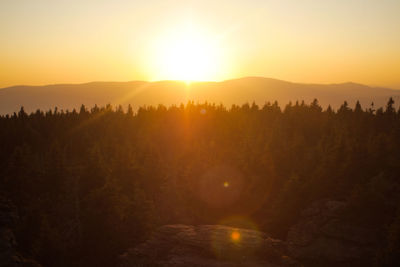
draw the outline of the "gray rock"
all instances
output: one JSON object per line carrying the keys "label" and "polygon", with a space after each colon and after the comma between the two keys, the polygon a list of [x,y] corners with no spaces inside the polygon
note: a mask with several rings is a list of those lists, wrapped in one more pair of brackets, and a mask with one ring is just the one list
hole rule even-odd
{"label": "gray rock", "polygon": [[296,265],[296,262],[286,255],[285,246],[282,241],[270,238],[265,233],[253,230],[236,228],[219,225],[202,225],[198,226],[176,225],[167,225],[158,229],[151,238],[144,243],[130,250],[120,257],[121,263],[121,267],[144,266],[186,266],[201,267],[206,266],[225,267],[248,266],[252,267],[265,266],[283,266]]}
{"label": "gray rock", "polygon": [[40,265],[34,261],[23,258],[16,250],[16,245],[17,245],[14,234],[12,230],[18,219],[16,207],[6,198],[0,194],[0,267],[40,267]]}
{"label": "gray rock", "polygon": [[373,250],[371,246],[374,242],[375,238],[373,233],[367,229],[363,229],[358,226],[349,225],[340,220],[340,211],[346,206],[345,202],[329,200],[322,200],[314,203],[303,211],[299,222],[289,230],[287,238],[288,252],[294,259],[316,262],[356,262],[361,260],[371,254]]}

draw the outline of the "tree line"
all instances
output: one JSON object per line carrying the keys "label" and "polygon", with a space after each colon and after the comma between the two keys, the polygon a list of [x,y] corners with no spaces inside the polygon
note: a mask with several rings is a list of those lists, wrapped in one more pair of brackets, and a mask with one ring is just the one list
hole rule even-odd
{"label": "tree line", "polygon": [[22,109],[17,113],[0,116],[0,175],[1,189],[18,208],[20,219],[15,231],[20,251],[47,266],[115,266],[119,255],[147,238],[155,228],[161,225],[178,223],[193,224],[242,223],[233,221],[229,222],[229,218],[239,217],[278,238],[284,239],[288,229],[298,221],[301,211],[316,200],[325,199],[345,200],[348,204],[342,219],[377,232],[379,248],[372,256],[377,264],[394,265],[400,261],[400,110],[395,110],[394,101],[390,97],[386,107],[375,109],[373,105],[365,109],[357,102],[356,107],[349,107],[346,101],[337,111],[330,107],[323,109],[316,100],[309,104],[302,102],[290,103],[281,108],[277,102],[267,103],[261,107],[254,104],[234,105],[229,108],[220,105],[189,102],[185,105],[175,106],[142,107],[135,111],[129,106],[126,111],[120,106],[115,108],[110,105],[69,111],[58,110],[38,111],[28,114]]}

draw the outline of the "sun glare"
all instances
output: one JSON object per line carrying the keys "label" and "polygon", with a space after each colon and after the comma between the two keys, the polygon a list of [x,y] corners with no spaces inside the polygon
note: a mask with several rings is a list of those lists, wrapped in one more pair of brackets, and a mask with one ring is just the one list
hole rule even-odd
{"label": "sun glare", "polygon": [[218,39],[209,35],[203,30],[192,26],[188,26],[182,29],[170,31],[160,37],[155,43],[154,49],[157,51],[154,55],[152,71],[156,72],[157,79],[193,81],[216,80],[220,66],[220,52],[218,45]]}

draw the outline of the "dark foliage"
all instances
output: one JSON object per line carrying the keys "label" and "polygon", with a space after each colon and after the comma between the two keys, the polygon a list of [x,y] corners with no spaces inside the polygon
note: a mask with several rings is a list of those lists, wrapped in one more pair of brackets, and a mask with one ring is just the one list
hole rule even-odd
{"label": "dark foliage", "polygon": [[161,106],[140,108],[136,114],[130,108],[126,113],[120,107],[115,109],[109,106],[87,110],[83,105],[79,112],[51,110],[26,114],[23,109],[17,114],[0,117],[0,172],[1,186],[19,209],[20,221],[16,228],[17,241],[23,253],[47,266],[114,266],[118,255],[146,238],[156,226],[173,223],[204,224],[230,223],[228,218],[238,217],[279,238],[284,238],[290,226],[297,222],[301,210],[315,200],[326,198],[346,200],[349,204],[342,217],[353,224],[377,230],[381,249],[374,256],[378,265],[399,265],[400,157],[400,114],[394,110],[392,98],[385,109],[362,109],[358,102],[353,110],[345,103],[336,111],[321,108],[316,100],[309,105],[303,103],[289,104],[282,110],[277,104],[232,106],[229,110],[222,106],[190,103],[186,105],[167,107]]}

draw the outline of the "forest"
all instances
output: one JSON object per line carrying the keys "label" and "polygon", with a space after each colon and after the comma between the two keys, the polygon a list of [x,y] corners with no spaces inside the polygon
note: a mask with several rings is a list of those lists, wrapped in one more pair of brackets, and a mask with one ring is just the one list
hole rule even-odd
{"label": "forest", "polygon": [[348,223],[372,231],[376,236],[375,250],[370,256],[371,264],[379,266],[396,266],[400,261],[400,112],[391,98],[383,108],[363,107],[358,103],[352,108],[345,102],[336,111],[330,107],[322,108],[316,99],[310,104],[302,102],[290,103],[281,106],[276,102],[259,106],[255,104],[234,105],[230,107],[215,104],[190,102],[176,106],[150,106],[137,109],[108,106],[82,107],[78,110],[41,110],[28,114],[22,109],[17,113],[0,116],[0,190],[18,209],[19,221],[14,230],[19,250],[24,255],[46,266],[117,266],[118,256],[127,249],[145,240],[159,226],[170,224],[230,224],[244,227],[249,223],[277,238],[284,239],[290,227],[298,221],[301,210],[317,200],[326,199],[346,201],[346,207],[340,218]]}

